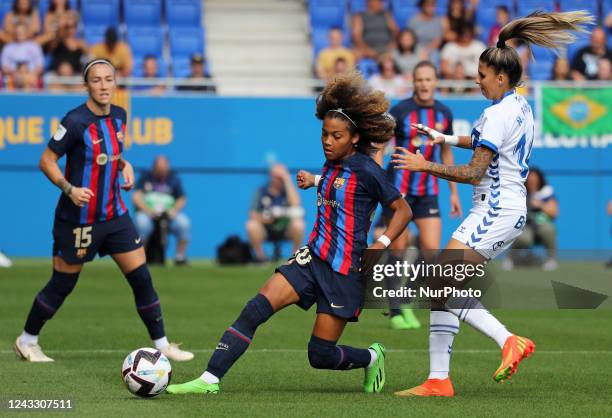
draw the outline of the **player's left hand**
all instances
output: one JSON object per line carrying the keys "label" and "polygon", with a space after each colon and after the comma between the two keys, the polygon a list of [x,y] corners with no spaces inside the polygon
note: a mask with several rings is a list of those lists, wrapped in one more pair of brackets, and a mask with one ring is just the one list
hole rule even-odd
{"label": "player's left hand", "polygon": [[121,185],[121,189],[128,191],[132,189],[134,185],[134,171],[132,166],[128,161],[124,160],[123,159],[124,164],[123,171],[122,169],[123,181],[123,185]]}
{"label": "player's left hand", "polygon": [[450,215],[452,217],[462,217],[462,209],[459,197],[456,193],[452,193],[450,196],[450,204],[451,208]]}
{"label": "player's left hand", "polygon": [[424,157],[417,148],[416,154],[411,152],[405,148],[401,147],[395,147],[396,153],[392,154],[392,162],[397,170],[402,169],[412,171],[424,171],[426,166],[426,161]]}

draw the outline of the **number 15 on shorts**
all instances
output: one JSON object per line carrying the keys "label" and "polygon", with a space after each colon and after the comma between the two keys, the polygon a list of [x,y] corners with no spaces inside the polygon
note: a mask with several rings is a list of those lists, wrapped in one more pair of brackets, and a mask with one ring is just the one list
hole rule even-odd
{"label": "number 15 on shorts", "polygon": [[76,228],[72,231],[75,236],[75,248],[85,248],[89,246],[92,242],[92,226],[88,226],[84,227],[80,227]]}

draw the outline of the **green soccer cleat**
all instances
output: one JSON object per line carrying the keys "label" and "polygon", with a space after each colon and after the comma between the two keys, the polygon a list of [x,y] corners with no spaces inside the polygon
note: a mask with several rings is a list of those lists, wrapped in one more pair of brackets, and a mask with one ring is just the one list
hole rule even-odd
{"label": "green soccer cleat", "polygon": [[193,380],[182,384],[171,384],[166,388],[166,392],[170,394],[218,394],[220,391],[219,384],[208,384],[201,379],[197,378]]}
{"label": "green soccer cleat", "polygon": [[379,343],[374,343],[368,348],[374,350],[377,354],[377,358],[373,365],[365,368],[364,385],[364,391],[367,393],[378,393],[382,391],[385,383],[385,369],[384,365],[385,361],[385,347]]}
{"label": "green soccer cleat", "polygon": [[416,329],[421,328],[421,324],[417,317],[415,315],[413,310],[409,308],[403,308],[402,310],[401,308],[402,315],[405,321],[409,326],[409,328]]}
{"label": "green soccer cleat", "polygon": [[394,330],[405,330],[410,329],[412,328],[411,324],[406,321],[403,315],[399,314],[401,315],[397,315],[390,317],[389,324],[390,328]]}

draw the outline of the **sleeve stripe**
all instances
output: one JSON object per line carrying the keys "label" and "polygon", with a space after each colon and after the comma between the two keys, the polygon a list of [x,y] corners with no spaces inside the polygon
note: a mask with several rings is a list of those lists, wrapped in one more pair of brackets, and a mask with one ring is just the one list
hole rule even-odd
{"label": "sleeve stripe", "polygon": [[478,141],[477,147],[478,146],[482,146],[486,147],[490,149],[496,153],[498,153],[498,149],[496,145],[489,141],[485,139],[480,138]]}

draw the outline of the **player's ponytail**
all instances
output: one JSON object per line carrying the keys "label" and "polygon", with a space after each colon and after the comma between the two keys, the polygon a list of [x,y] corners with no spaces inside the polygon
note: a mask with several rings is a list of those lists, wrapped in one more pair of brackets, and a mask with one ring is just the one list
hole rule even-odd
{"label": "player's ponytail", "polygon": [[371,88],[361,74],[357,71],[352,71],[334,76],[317,99],[316,108],[316,117],[323,121],[327,116],[344,120],[347,124],[351,135],[359,134],[358,149],[364,153],[369,154],[379,149],[379,144],[384,144],[392,138],[395,127],[395,120],[388,112],[391,103],[384,97],[383,92]]}
{"label": "player's ponytail", "polygon": [[498,74],[502,71],[508,75],[511,88],[517,86],[522,76],[522,66],[518,53],[506,43],[513,38],[523,42],[529,49],[531,45],[537,45],[557,51],[564,46],[575,41],[576,37],[572,32],[587,32],[583,25],[595,22],[593,16],[585,11],[546,13],[538,11],[524,17],[516,19],[508,23],[501,29],[496,46],[487,48],[480,56],[480,61],[494,68]]}

